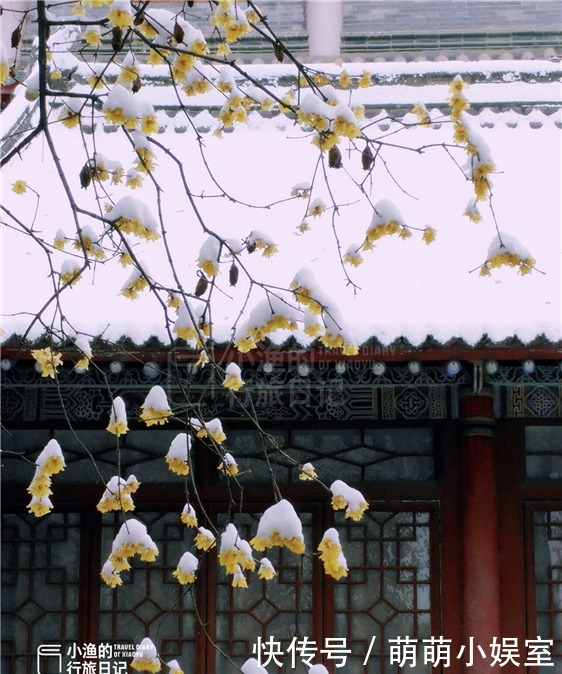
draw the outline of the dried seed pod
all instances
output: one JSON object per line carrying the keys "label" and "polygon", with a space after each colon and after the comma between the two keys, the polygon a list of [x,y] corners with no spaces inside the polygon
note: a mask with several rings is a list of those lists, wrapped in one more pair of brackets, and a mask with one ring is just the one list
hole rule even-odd
{"label": "dried seed pod", "polygon": [[142,83],[139,75],[137,74],[136,78],[135,79],[132,84],[132,93],[135,94],[141,89]]}
{"label": "dried seed pod", "polygon": [[207,290],[208,286],[208,281],[206,277],[202,274],[200,274],[199,279],[196,285],[195,292],[196,297],[200,297],[204,295]]}
{"label": "dried seed pod", "polygon": [[229,280],[230,286],[236,286],[238,281],[239,275],[239,270],[237,266],[234,261],[233,261],[229,271]]}
{"label": "dried seed pod", "polygon": [[256,243],[254,242],[250,244],[249,245],[248,243],[246,247],[249,254],[253,253],[256,249]]}
{"label": "dried seed pod", "polygon": [[189,8],[192,8],[194,5],[194,0],[187,0],[187,4]]}
{"label": "dried seed pod", "polygon": [[19,45],[21,40],[22,28],[22,24],[20,23],[14,30],[11,35],[11,47],[15,49],[17,49]]}
{"label": "dried seed pod", "polygon": [[184,30],[178,22],[176,21],[174,25],[173,32],[173,37],[176,43],[182,43],[184,38],[185,33]]}
{"label": "dried seed pod", "polygon": [[123,36],[123,31],[119,26],[115,26],[112,30],[112,38],[111,43],[112,49],[116,52],[120,50],[122,46]]}
{"label": "dried seed pod", "polygon": [[278,62],[283,62],[284,58],[284,52],[280,44],[277,40],[273,45],[274,54]]}
{"label": "dried seed pod", "polygon": [[80,171],[79,175],[81,187],[85,189],[90,185],[92,178],[92,170],[89,162],[86,162]]}
{"label": "dried seed pod", "polygon": [[341,153],[337,145],[335,145],[329,150],[328,157],[328,163],[330,168],[334,168],[338,169],[342,167],[342,158]]}
{"label": "dried seed pod", "polygon": [[367,171],[370,170],[374,160],[373,154],[368,144],[367,144],[364,149],[361,156],[362,164],[362,168]]}

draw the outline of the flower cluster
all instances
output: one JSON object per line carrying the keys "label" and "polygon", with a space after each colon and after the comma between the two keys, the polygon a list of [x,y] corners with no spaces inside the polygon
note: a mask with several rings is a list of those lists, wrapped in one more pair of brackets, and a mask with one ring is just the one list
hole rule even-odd
{"label": "flower cluster", "polygon": [[251,27],[245,14],[234,0],[219,0],[217,8],[212,14],[210,18],[210,23],[225,32],[225,41],[229,43],[237,41],[241,37],[250,32]]}
{"label": "flower cluster", "polygon": [[238,474],[239,470],[237,462],[231,454],[227,452],[224,454],[223,461],[219,465],[217,469],[227,476],[234,476]]}
{"label": "flower cluster", "polygon": [[330,487],[332,494],[332,498],[331,505],[334,510],[346,509],[345,517],[353,519],[355,521],[360,521],[364,513],[368,508],[368,504],[362,494],[357,490],[351,487],[341,480],[335,480]]}
{"label": "flower cluster", "polygon": [[271,580],[278,575],[273,565],[266,557],[260,559],[260,565],[258,569],[258,577],[262,580]]}
{"label": "flower cluster", "polygon": [[232,391],[238,391],[245,383],[242,379],[241,374],[241,370],[239,366],[234,363],[230,363],[225,370],[226,375],[224,381],[222,382],[222,386]]}
{"label": "flower cluster", "polygon": [[528,250],[522,246],[516,238],[506,233],[501,232],[493,240],[489,248],[486,261],[482,266],[480,272],[480,276],[491,276],[490,270],[504,266],[518,269],[522,276],[531,272],[535,265],[535,261]]}
{"label": "flower cluster", "polygon": [[216,541],[215,537],[212,532],[205,528],[200,526],[194,540],[196,548],[203,551],[207,551],[216,545]]}
{"label": "flower cluster", "polygon": [[250,542],[255,550],[260,551],[276,546],[285,547],[295,554],[302,554],[306,551],[302,529],[302,524],[292,505],[289,501],[282,499],[265,511],[260,519],[256,535]]}
{"label": "flower cluster", "polygon": [[195,510],[191,504],[186,503],[182,511],[180,518],[185,525],[189,527],[197,527],[198,522],[197,517]]}
{"label": "flower cluster", "polygon": [[52,510],[53,505],[49,497],[52,495],[51,484],[51,476],[64,470],[66,466],[60,445],[55,439],[51,439],[40,453],[35,462],[36,468],[34,476],[27,490],[32,497],[31,501],[27,506],[28,511],[38,517],[42,517]]}
{"label": "flower cluster", "polygon": [[[106,573],[102,573],[102,579],[112,587],[120,583],[114,579],[115,575],[131,568],[128,560],[136,555],[140,557],[141,561],[154,562],[159,553],[157,546],[148,534],[145,525],[139,521],[131,518],[124,522],[113,542],[111,553],[107,561],[109,562],[112,567],[103,565]],[[111,568],[113,570],[110,574],[106,572]]]}
{"label": "flower cluster", "polygon": [[128,431],[125,402],[121,397],[116,397],[113,401],[109,424],[106,430],[118,437]]}
{"label": "flower cluster", "polygon": [[299,476],[299,480],[304,481],[312,480],[317,479],[317,474],[314,467],[311,463],[304,463],[300,469]]}
{"label": "flower cluster", "polygon": [[119,200],[109,212],[107,216],[109,219],[114,221],[114,227],[124,234],[132,234],[150,241],[157,240],[160,236],[157,230],[158,225],[156,220],[144,203],[130,196],[126,196]]}
{"label": "flower cluster", "polygon": [[411,234],[399,209],[388,199],[382,199],[375,204],[372,219],[366,233],[366,238],[363,244],[363,250],[368,250],[372,248],[373,242],[383,237],[398,234],[402,238],[409,238]]}
{"label": "flower cluster", "polygon": [[140,484],[134,475],[130,475],[127,481],[117,475],[110,479],[102,496],[96,507],[100,512],[105,513],[112,511],[132,511],[135,507],[131,495],[136,492]]}
{"label": "flower cluster", "polygon": [[180,584],[184,585],[195,581],[195,576],[198,566],[198,558],[188,551],[181,556],[176,569],[172,574]]}
{"label": "flower cluster", "polygon": [[343,554],[338,532],[335,528],[330,528],[325,533],[321,541],[318,546],[321,561],[323,562],[325,573],[337,580],[348,575],[348,569],[346,560]]}
{"label": "flower cluster", "polygon": [[41,377],[49,377],[54,379],[57,372],[57,368],[62,364],[62,353],[53,351],[52,347],[47,347],[42,349],[31,350],[31,355],[41,367]]}
{"label": "flower cluster", "polygon": [[460,75],[457,75],[448,87],[451,94],[450,98],[448,99],[448,103],[451,109],[451,113],[450,117],[453,122],[457,122],[461,119],[462,113],[469,109],[470,105],[463,92],[468,86],[464,81]]}
{"label": "flower cluster", "polygon": [[191,425],[196,432],[197,437],[202,438],[210,438],[219,445],[223,443],[226,439],[226,435],[223,430],[221,421],[217,418],[201,423],[196,417],[189,420]]}
{"label": "flower cluster", "polygon": [[191,437],[186,433],[179,433],[173,440],[167,453],[165,459],[169,469],[173,472],[179,475],[189,475],[189,470],[188,457],[191,446]]}
{"label": "flower cluster", "polygon": [[255,562],[252,557],[252,551],[249,543],[240,536],[234,524],[229,523],[221,537],[221,541],[218,558],[220,565],[224,567],[227,574],[232,574],[236,575],[238,571],[244,580],[244,584],[234,584],[236,577],[233,580],[233,586],[240,587],[240,586],[247,587],[242,570],[247,571],[254,571],[255,567]]}
{"label": "flower cluster", "polygon": [[141,406],[142,411],[140,417],[145,423],[149,427],[153,425],[162,425],[167,422],[172,413],[165,392],[161,386],[156,385],[152,387]]}
{"label": "flower cluster", "polygon": [[149,672],[153,674],[161,670],[161,665],[158,657],[156,648],[153,642],[147,637],[142,640],[134,654],[131,664],[131,668],[136,670]]}

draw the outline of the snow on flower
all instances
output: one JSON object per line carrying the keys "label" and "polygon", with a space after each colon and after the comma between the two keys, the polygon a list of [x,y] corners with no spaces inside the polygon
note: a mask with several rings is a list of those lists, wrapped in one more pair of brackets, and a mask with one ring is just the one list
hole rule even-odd
{"label": "snow on flower", "polygon": [[203,551],[207,551],[216,545],[216,541],[215,537],[212,532],[207,529],[203,527],[198,527],[198,532],[195,538],[195,544],[196,548]]}
{"label": "snow on flower", "polygon": [[138,671],[144,671],[154,673],[160,671],[161,665],[157,652],[156,647],[149,637],[145,637],[137,647],[130,667]]}
{"label": "snow on flower", "polygon": [[348,575],[348,570],[347,563],[343,554],[338,532],[335,528],[330,528],[325,532],[321,542],[319,543],[318,548],[320,553],[320,558],[323,563],[325,572],[336,580]]}
{"label": "snow on flower", "polygon": [[211,420],[202,424],[198,419],[192,418],[190,422],[192,426],[196,431],[197,437],[202,438],[211,437],[217,444],[221,444],[226,440],[226,436],[223,430],[221,421],[217,418]]}
{"label": "snow on flower", "polygon": [[162,425],[167,422],[171,415],[171,411],[166,394],[161,386],[155,385],[150,390],[141,407],[142,412],[140,418],[145,422],[147,426],[158,425]]}
{"label": "snow on flower", "polygon": [[312,463],[304,463],[300,469],[299,475],[299,479],[303,481],[312,480],[317,479],[317,474]]}
{"label": "snow on flower", "polygon": [[343,258],[344,263],[354,265],[352,266],[357,267],[361,265],[363,261],[363,259],[360,253],[360,246],[353,242],[348,248]]}
{"label": "snow on flower", "polygon": [[242,588],[247,589],[248,585],[246,579],[242,570],[240,566],[237,564],[233,576],[231,586],[237,588]]}
{"label": "snow on flower", "polygon": [[140,268],[135,268],[131,273],[121,288],[121,294],[128,299],[134,300],[138,297],[138,293],[145,289],[148,285],[147,277],[149,274],[148,268],[144,262],[139,261]]}
{"label": "snow on flower", "polygon": [[189,527],[197,527],[198,522],[197,521],[196,511],[190,503],[186,503],[182,511],[180,518],[185,525]]}
{"label": "snow on flower", "polygon": [[51,484],[51,476],[60,472],[65,469],[65,461],[59,444],[55,439],[51,439],[44,448],[35,461],[36,468],[34,476],[27,490],[33,496],[27,507],[28,511],[38,517],[42,517],[53,509],[53,505],[49,497],[52,493],[50,488]]}
{"label": "snow on flower", "polygon": [[57,372],[57,368],[62,364],[62,354],[59,352],[55,352],[51,347],[35,350],[31,350],[31,355],[41,367],[41,377],[49,377],[54,379]]}
{"label": "snow on flower", "polygon": [[198,260],[198,267],[208,276],[215,277],[219,272],[218,268],[220,251],[220,242],[217,238],[210,236],[204,242],[200,249]]}
{"label": "snow on flower", "polygon": [[237,567],[246,570],[254,571],[255,567],[255,562],[252,557],[252,551],[249,543],[241,537],[234,524],[229,523],[221,536],[221,540],[219,552],[219,562],[225,569],[227,574],[232,574],[236,572]]}
{"label": "snow on flower", "polygon": [[241,670],[242,674],[268,674],[267,670],[259,664],[258,660],[254,658],[250,658],[242,665]]}
{"label": "snow on flower", "polygon": [[66,258],[62,263],[60,273],[60,280],[62,284],[72,286],[80,280],[80,274],[82,266],[81,262],[75,258]]}
{"label": "snow on flower", "polygon": [[250,542],[253,548],[259,552],[274,546],[285,547],[295,554],[302,554],[306,551],[302,529],[302,524],[290,501],[283,499],[265,511],[260,519],[256,535]]}
{"label": "snow on flower", "polygon": [[224,454],[223,461],[219,464],[218,469],[220,471],[224,474],[228,476],[234,476],[238,474],[239,470],[237,463],[233,456],[228,452]]}
{"label": "snow on flower", "polygon": [[240,367],[234,363],[230,363],[225,370],[226,377],[222,383],[222,386],[233,391],[237,391],[244,385],[244,381],[242,380]]}
{"label": "snow on flower", "polygon": [[366,233],[366,240],[363,246],[364,250],[370,249],[370,244],[384,236],[399,234],[408,230],[403,217],[399,209],[394,203],[387,199],[381,199],[375,204],[372,219]]}
{"label": "snow on flower", "polygon": [[154,562],[159,553],[158,548],[147,532],[146,526],[139,521],[132,518],[124,522],[113,542],[109,560],[118,572],[128,570],[130,566],[128,559],[136,555],[140,557],[141,561]]}
{"label": "snow on flower", "polygon": [[198,558],[187,550],[182,556],[179,561],[176,569],[172,574],[180,584],[184,585],[195,581],[195,576],[198,566]]}
{"label": "snow on flower", "polygon": [[121,232],[125,234],[134,234],[139,237],[149,240],[154,240],[159,238],[158,229],[158,223],[146,205],[141,201],[131,196],[125,196],[118,201],[112,208],[107,215],[108,219],[113,220],[116,228]]}
{"label": "snow on flower", "polygon": [[75,370],[80,371],[89,370],[89,363],[92,358],[92,351],[90,343],[88,339],[84,336],[80,336],[75,339],[75,344],[80,353],[80,357],[75,364]]}
{"label": "snow on flower", "polygon": [[260,561],[260,565],[258,571],[258,577],[262,580],[270,580],[274,578],[277,574],[273,565],[270,560],[264,557]]}
{"label": "snow on flower", "polygon": [[274,255],[278,252],[278,249],[272,238],[258,230],[253,230],[248,237],[247,242],[247,246],[248,250],[261,250],[263,256],[268,258]]}
{"label": "snow on flower", "polygon": [[189,473],[188,457],[191,446],[191,437],[186,433],[179,433],[173,440],[165,459],[169,469],[173,472],[179,475],[188,475]]}
{"label": "snow on flower", "polygon": [[113,25],[124,29],[133,25],[133,11],[129,0],[114,0],[111,6],[107,16],[108,19]]}
{"label": "snow on flower", "polygon": [[41,517],[47,514],[53,509],[53,505],[51,501],[46,495],[42,497],[33,497],[29,504],[25,507],[29,510],[29,512],[37,517]]}
{"label": "snow on flower", "polygon": [[324,201],[321,197],[318,197],[311,202],[307,211],[307,217],[317,217],[324,213],[327,207]]}
{"label": "snow on flower", "polygon": [[125,403],[122,398],[118,396],[113,401],[109,424],[106,430],[118,437],[128,431],[128,429]]}
{"label": "snow on flower", "polygon": [[494,237],[489,247],[486,261],[482,267],[489,270],[503,266],[513,267],[517,267],[522,275],[530,273],[535,265],[535,261],[528,249],[521,245],[519,241],[513,236],[500,231],[498,236]]}
{"label": "snow on flower", "polygon": [[140,484],[133,474],[126,480],[116,475],[110,479],[102,496],[96,507],[100,512],[105,513],[112,511],[132,511],[135,507],[130,494],[135,493]]}
{"label": "snow on flower", "polygon": [[113,589],[117,586],[122,584],[122,579],[119,574],[114,567],[112,563],[109,560],[104,563],[100,575],[105,584]]}
{"label": "snow on flower", "polygon": [[351,487],[341,480],[335,480],[330,487],[333,496],[331,503],[334,510],[346,509],[345,517],[353,519],[355,521],[359,521],[369,506],[362,494],[358,490]]}
{"label": "snow on flower", "polygon": [[295,275],[290,285],[296,300],[314,314],[321,314],[323,306],[327,303],[327,299],[321,289],[314,275],[310,269],[306,268],[301,268]]}
{"label": "snow on flower", "polygon": [[184,674],[184,673],[179,664],[177,660],[172,660],[168,662],[167,661],[166,665],[170,670],[170,674]]}

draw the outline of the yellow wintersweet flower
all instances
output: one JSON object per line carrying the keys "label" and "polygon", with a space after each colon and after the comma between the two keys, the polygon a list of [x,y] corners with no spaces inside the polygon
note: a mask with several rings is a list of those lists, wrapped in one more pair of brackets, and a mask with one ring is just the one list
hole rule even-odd
{"label": "yellow wintersweet flower", "polygon": [[183,523],[189,527],[197,527],[198,522],[196,514],[194,508],[190,504],[186,504],[181,514],[180,518]]}
{"label": "yellow wintersweet flower", "polygon": [[358,251],[353,252],[348,252],[344,255],[343,259],[344,263],[353,265],[355,268],[361,265],[363,261],[362,257]]}
{"label": "yellow wintersweet flower", "polygon": [[435,241],[437,232],[436,231],[433,227],[428,226],[424,230],[423,237],[422,237],[425,243],[429,244]]}
{"label": "yellow wintersweet flower", "polygon": [[226,376],[223,382],[222,381],[222,386],[228,389],[234,391],[238,391],[246,383],[242,380],[240,367],[234,363],[230,363],[225,370]]}
{"label": "yellow wintersweet flower", "polygon": [[262,580],[270,580],[274,578],[277,574],[273,566],[270,561],[266,558],[262,558],[260,561],[260,566],[258,572],[258,577]]}
{"label": "yellow wintersweet flower", "polygon": [[184,585],[189,583],[193,583],[195,580],[195,573],[189,572],[187,573],[183,571],[178,567],[172,574],[177,580],[180,584]]}
{"label": "yellow wintersweet flower", "polygon": [[102,41],[101,35],[99,31],[95,28],[91,28],[84,33],[83,39],[89,46],[94,47],[98,47],[101,45]]}
{"label": "yellow wintersweet flower", "polygon": [[12,191],[17,194],[24,194],[27,190],[27,185],[26,181],[22,180],[16,180],[12,185]]}
{"label": "yellow wintersweet flower", "polygon": [[45,496],[49,496],[53,493],[50,488],[52,481],[50,475],[41,473],[39,470],[26,490],[32,496],[40,498]]}
{"label": "yellow wintersweet flower", "polygon": [[114,26],[119,27],[124,29],[132,26],[133,22],[133,17],[131,13],[124,9],[120,9],[113,7],[108,13],[107,18]]}
{"label": "yellow wintersweet flower", "polygon": [[162,425],[168,421],[168,417],[171,416],[171,411],[162,409],[163,410],[156,410],[151,407],[147,407],[141,412],[140,418],[145,422],[147,426],[158,425]]}
{"label": "yellow wintersweet flower", "polygon": [[187,462],[183,460],[173,457],[166,456],[165,459],[169,469],[173,472],[179,475],[189,475],[189,466]]}
{"label": "yellow wintersweet flower", "polygon": [[37,517],[41,517],[45,515],[51,511],[53,506],[50,500],[47,496],[42,497],[33,497],[30,503],[26,507],[29,511],[29,512]]}
{"label": "yellow wintersweet flower", "polygon": [[215,261],[209,259],[199,262],[198,266],[207,276],[211,276],[213,277],[218,275],[218,268]]}
{"label": "yellow wintersweet flower", "polygon": [[55,352],[49,347],[37,350],[32,350],[31,353],[32,357],[38,362],[41,367],[41,377],[47,377],[54,378],[57,372],[56,368],[62,364],[62,354],[59,352]]}
{"label": "yellow wintersweet flower", "polygon": [[214,535],[208,530],[200,526],[194,540],[196,548],[203,551],[207,551],[216,545],[216,541]]}
{"label": "yellow wintersweet flower", "polygon": [[257,346],[255,339],[251,337],[244,337],[236,341],[235,346],[241,353],[246,353],[258,347]]}
{"label": "yellow wintersweet flower", "polygon": [[295,554],[304,554],[305,550],[305,545],[302,539],[298,537],[289,538],[281,537],[277,529],[275,528],[269,538],[263,539],[256,536],[249,542],[256,551],[263,551],[267,548],[271,548],[275,546],[285,547]]}
{"label": "yellow wintersweet flower", "polygon": [[230,47],[226,42],[223,42],[218,45],[216,52],[216,56],[220,58],[228,56],[232,54]]}
{"label": "yellow wintersweet flower", "polygon": [[113,565],[108,561],[106,561],[101,571],[100,575],[105,584],[113,589],[117,586],[122,584],[122,580]]}
{"label": "yellow wintersweet flower", "polygon": [[234,476],[238,474],[239,470],[237,463],[234,458],[230,453],[226,453],[224,456],[223,462],[218,466],[218,470],[224,474],[228,476]]}
{"label": "yellow wintersweet flower", "polygon": [[350,85],[352,80],[351,79],[351,75],[345,71],[342,71],[339,76],[338,78],[340,87],[344,89],[348,89]]}
{"label": "yellow wintersweet flower", "polygon": [[321,552],[320,558],[324,565],[325,572],[336,580],[340,578],[348,576],[348,570],[346,561],[342,553],[342,550],[336,530],[330,528],[326,533],[319,545],[317,549]]}
{"label": "yellow wintersweet flower", "polygon": [[424,126],[428,126],[431,121],[427,110],[425,106],[421,103],[416,103],[412,109],[412,113],[416,115],[419,123]]}
{"label": "yellow wintersweet flower", "polygon": [[158,132],[159,128],[159,124],[155,115],[148,114],[150,115],[143,115],[141,119],[141,129],[144,134],[149,135]]}
{"label": "yellow wintersweet flower", "polygon": [[240,567],[238,565],[235,571],[231,585],[236,588],[242,588],[247,589],[248,585],[245,577]]}
{"label": "yellow wintersweet flower", "polygon": [[312,464],[310,463],[305,463],[301,468],[299,474],[299,480],[305,481],[317,479],[317,474]]}
{"label": "yellow wintersweet flower", "polygon": [[368,88],[372,83],[372,78],[371,74],[367,71],[363,71],[360,78],[358,82],[359,87],[364,88]]}

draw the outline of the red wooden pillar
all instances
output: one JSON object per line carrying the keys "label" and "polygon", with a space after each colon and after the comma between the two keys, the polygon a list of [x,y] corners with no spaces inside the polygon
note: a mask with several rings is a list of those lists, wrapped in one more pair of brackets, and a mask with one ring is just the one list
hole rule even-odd
{"label": "red wooden pillar", "polygon": [[[496,472],[494,446],[494,417],[492,396],[486,393],[474,394],[468,393],[461,397],[460,406],[461,419],[464,423],[464,433],[462,443],[461,483],[463,502],[462,506],[463,640],[465,647],[464,655],[468,661],[471,636],[474,652],[473,663],[470,668],[471,674],[487,674],[498,669],[490,666],[490,645],[494,637],[501,638],[501,619],[498,532],[498,512],[496,490]],[[478,645],[484,649],[486,658],[479,652]]]}

